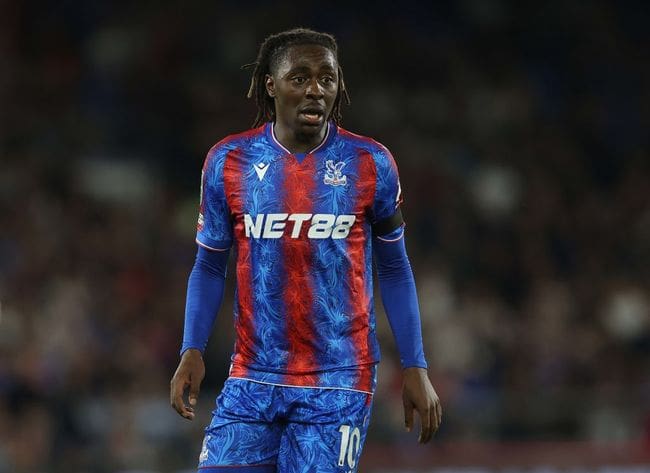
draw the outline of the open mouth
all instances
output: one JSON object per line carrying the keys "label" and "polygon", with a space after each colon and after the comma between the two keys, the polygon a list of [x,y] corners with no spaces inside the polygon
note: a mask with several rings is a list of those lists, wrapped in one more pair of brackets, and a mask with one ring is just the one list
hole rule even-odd
{"label": "open mouth", "polygon": [[303,120],[305,122],[310,125],[317,125],[321,124],[323,120],[324,114],[323,110],[316,108],[307,108],[300,111],[299,115]]}

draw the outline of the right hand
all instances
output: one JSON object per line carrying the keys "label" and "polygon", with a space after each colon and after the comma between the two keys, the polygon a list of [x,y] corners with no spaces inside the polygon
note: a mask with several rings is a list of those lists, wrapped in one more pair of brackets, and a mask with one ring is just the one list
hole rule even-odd
{"label": "right hand", "polygon": [[[194,420],[194,407],[197,403],[200,389],[200,385],[205,375],[205,367],[200,350],[192,349],[188,349],[183,354],[180,362],[170,384],[170,398],[171,406],[183,417],[189,420]],[[188,404],[185,403],[184,396],[185,391],[189,386],[189,395]]]}

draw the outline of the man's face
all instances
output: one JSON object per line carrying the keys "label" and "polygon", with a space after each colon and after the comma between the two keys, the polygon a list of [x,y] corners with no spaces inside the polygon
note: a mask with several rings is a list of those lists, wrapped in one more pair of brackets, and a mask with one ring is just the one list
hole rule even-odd
{"label": "man's face", "polygon": [[317,45],[299,45],[289,47],[276,66],[266,78],[266,85],[267,93],[275,99],[276,120],[284,127],[293,131],[297,138],[309,139],[321,133],[331,113],[338,91],[338,64],[333,54],[328,48]]}

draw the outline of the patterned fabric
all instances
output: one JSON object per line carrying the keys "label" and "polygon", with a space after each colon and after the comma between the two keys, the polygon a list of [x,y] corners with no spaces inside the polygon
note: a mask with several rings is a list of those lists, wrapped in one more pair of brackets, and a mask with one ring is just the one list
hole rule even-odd
{"label": "patterned fabric", "polygon": [[[308,376],[313,382],[313,386],[326,387],[342,387],[346,389],[352,389],[367,393],[374,393],[376,386],[376,381],[377,368],[375,364],[349,368],[317,372]],[[277,373],[266,371],[261,371],[248,367],[232,364],[229,372],[230,378],[247,379],[273,384],[280,385],[303,386],[307,377],[303,374],[297,374]]]}
{"label": "patterned fabric", "polygon": [[237,379],[228,378],[217,401],[217,407],[213,412],[212,422],[207,428],[199,460],[200,471],[219,471],[218,467],[249,466],[276,466],[277,470],[286,473],[356,472],[369,421],[372,402],[372,395],[354,391],[335,389],[284,387]]}
{"label": "patterned fabric", "polygon": [[[236,340],[231,375],[263,381],[269,372],[284,379],[272,381],[290,385],[351,388],[371,392],[374,388],[371,366],[379,361],[379,350],[375,334],[371,257],[371,224],[394,215],[401,201],[397,167],[388,150],[373,140],[350,133],[330,123],[323,143],[299,161],[274,138],[272,123],[226,139],[211,148],[205,161],[197,241],[200,245],[213,249],[226,249],[234,242],[237,253],[236,273],[237,281],[235,315]],[[357,369],[356,375],[349,376],[349,369]]]}

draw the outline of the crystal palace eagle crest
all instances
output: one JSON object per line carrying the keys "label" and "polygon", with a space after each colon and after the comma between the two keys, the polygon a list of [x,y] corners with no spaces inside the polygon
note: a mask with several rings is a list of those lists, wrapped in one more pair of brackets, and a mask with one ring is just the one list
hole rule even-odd
{"label": "crystal palace eagle crest", "polygon": [[328,185],[337,186],[341,186],[346,185],[347,181],[347,177],[341,173],[342,168],[347,164],[343,161],[337,162],[336,164],[331,160],[326,160],[326,173],[324,179],[324,184]]}

